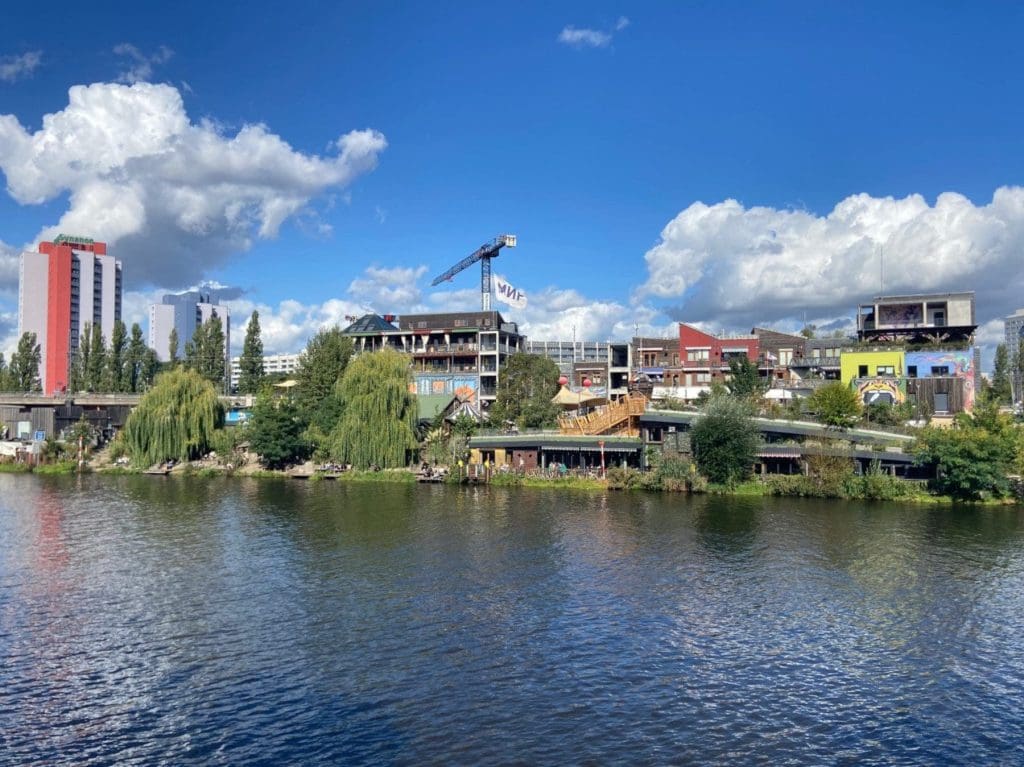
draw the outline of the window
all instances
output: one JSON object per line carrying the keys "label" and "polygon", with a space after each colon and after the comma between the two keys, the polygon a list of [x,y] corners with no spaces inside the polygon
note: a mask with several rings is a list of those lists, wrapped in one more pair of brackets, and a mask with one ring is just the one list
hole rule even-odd
{"label": "window", "polygon": [[918,374],[916,365],[909,365],[907,369],[909,378],[916,378]]}
{"label": "window", "polygon": [[705,384],[710,383],[711,378],[709,373],[705,372],[695,373],[695,380],[697,384]]}
{"label": "window", "polygon": [[950,370],[949,366],[931,366],[931,376],[950,376]]}
{"label": "window", "polygon": [[779,349],[779,361],[781,365],[789,365],[792,361],[793,353],[793,349]]}
{"label": "window", "polygon": [[868,365],[858,365],[858,377],[862,378],[866,378],[868,375]]}
{"label": "window", "polygon": [[887,366],[877,366],[876,371],[876,375],[881,376],[895,376],[895,370],[894,366],[889,365]]}
{"label": "window", "polygon": [[938,413],[943,413],[948,412],[948,393],[934,393],[934,411]]}
{"label": "window", "polygon": [[707,361],[709,358],[709,349],[687,349],[687,357],[688,361]]}

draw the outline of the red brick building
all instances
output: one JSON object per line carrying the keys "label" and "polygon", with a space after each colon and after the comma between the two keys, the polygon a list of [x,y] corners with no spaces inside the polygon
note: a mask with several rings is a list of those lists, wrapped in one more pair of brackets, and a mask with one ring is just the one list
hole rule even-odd
{"label": "red brick building", "polygon": [[696,386],[709,385],[715,381],[724,382],[728,376],[730,360],[739,357],[745,357],[758,365],[759,359],[759,338],[754,335],[742,335],[727,337],[720,337],[704,332],[693,326],[680,322],[679,334],[681,378],[679,386]]}

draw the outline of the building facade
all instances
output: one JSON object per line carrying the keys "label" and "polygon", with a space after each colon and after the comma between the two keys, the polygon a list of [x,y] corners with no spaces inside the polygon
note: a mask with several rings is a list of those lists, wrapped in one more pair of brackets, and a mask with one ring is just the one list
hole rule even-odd
{"label": "building facade", "polygon": [[[290,376],[297,371],[301,354],[283,354],[279,355],[265,355],[263,359],[264,376]],[[232,392],[237,389],[241,375],[240,357],[232,357],[231,364],[230,384]]]}
{"label": "building facade", "polygon": [[215,315],[221,319],[225,338],[225,363],[230,359],[230,312],[227,306],[220,303],[217,289],[188,291],[178,294],[168,294],[163,296],[160,304],[150,305],[148,343],[162,363],[170,360],[170,338],[172,330],[176,330],[178,340],[177,355],[179,359],[183,357],[186,343],[191,340],[196,328]]}
{"label": "building facade", "polygon": [[19,336],[26,332],[35,333],[41,350],[41,365],[40,374],[43,392],[49,394],[65,391],[68,384],[70,366],[77,355],[81,336],[87,326],[98,325],[108,341],[112,336],[115,322],[121,319],[122,295],[122,263],[108,254],[105,243],[86,238],[61,234],[51,242],[41,242],[38,251],[21,253],[19,268]]}
{"label": "building facade", "polygon": [[977,325],[975,315],[975,294],[972,292],[877,296],[871,302],[859,305],[857,316],[857,331],[859,340],[871,342],[903,342],[911,344],[972,342]]}
{"label": "building facade", "polygon": [[1017,358],[1024,343],[1024,309],[1017,309],[1014,314],[1004,318],[1004,341],[1013,369],[1011,373],[1013,399],[1014,403],[1024,401],[1024,383],[1021,372],[1012,362]]}
{"label": "building facade", "polygon": [[353,339],[356,354],[388,347],[412,356],[414,387],[417,394],[453,394],[486,410],[496,398],[499,374],[509,356],[526,349],[526,337],[520,334],[515,323],[507,322],[498,311],[403,315],[399,318],[392,315],[364,315],[343,330],[343,334]]}
{"label": "building facade", "polygon": [[589,380],[593,392],[615,399],[627,395],[632,364],[631,344],[624,342],[577,341],[542,341],[526,340],[524,352],[547,357],[555,362],[561,374],[569,380],[570,386],[581,387],[584,380]]}

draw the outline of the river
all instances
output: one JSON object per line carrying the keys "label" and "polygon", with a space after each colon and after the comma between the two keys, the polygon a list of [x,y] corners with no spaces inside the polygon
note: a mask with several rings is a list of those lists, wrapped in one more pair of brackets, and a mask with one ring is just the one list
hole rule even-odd
{"label": "river", "polygon": [[0,475],[0,762],[16,764],[633,764],[637,763],[980,764],[1024,762],[1024,515],[1020,508],[970,508],[762,499],[262,480]]}

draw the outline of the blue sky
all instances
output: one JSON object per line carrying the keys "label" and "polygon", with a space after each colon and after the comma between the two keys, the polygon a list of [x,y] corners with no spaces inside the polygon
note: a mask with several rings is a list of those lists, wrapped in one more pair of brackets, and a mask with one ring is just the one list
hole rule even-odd
{"label": "blue sky", "polygon": [[[635,329],[666,333],[674,320],[700,321],[716,329],[743,330],[754,324],[795,327],[804,319],[838,327],[881,286],[877,259],[886,257],[887,291],[976,290],[984,341],[998,337],[998,319],[1024,303],[1019,265],[1024,238],[1023,10],[1012,4],[942,8],[923,3],[846,6],[804,3],[526,4],[279,4],[206,2],[146,10],[106,2],[6,9],[0,53],[0,164],[9,192],[0,196],[0,238],[7,250],[0,291],[8,329],[17,298],[13,254],[62,222],[113,244],[132,292],[125,307],[138,318],[152,296],[206,279],[242,288],[235,315],[259,308],[273,350],[296,352],[315,327],[364,309],[388,312],[477,305],[479,273],[468,271],[440,293],[428,288],[431,278],[499,232],[517,233],[520,247],[501,256],[494,268],[531,296],[528,310],[509,313],[534,336],[626,337]],[[69,110],[69,88],[94,85],[76,119],[28,147],[46,115]],[[367,129],[357,160],[300,175],[309,157],[336,158],[338,137]],[[93,166],[94,159],[146,134],[163,123],[170,137]],[[246,204],[286,210],[267,227],[261,213],[238,216],[230,198],[236,191]],[[230,144],[241,130],[258,123],[265,130],[244,150]],[[206,151],[204,169],[193,176],[188,143]],[[89,150],[96,122],[105,125],[107,150]],[[134,187],[138,204],[119,211],[120,188]],[[175,261],[175,268],[152,266],[157,258]],[[56,157],[44,138],[65,147]]]}

